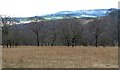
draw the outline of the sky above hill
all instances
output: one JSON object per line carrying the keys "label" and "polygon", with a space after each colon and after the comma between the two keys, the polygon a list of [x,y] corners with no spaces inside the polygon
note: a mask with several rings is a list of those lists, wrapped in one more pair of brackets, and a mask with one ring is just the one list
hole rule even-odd
{"label": "sky above hill", "polygon": [[0,0],[0,15],[5,15],[15,17],[27,17],[41,15],[49,14],[54,13],[60,11],[67,11],[80,10],[95,9],[103,9],[114,8],[118,8],[118,4],[119,0]]}

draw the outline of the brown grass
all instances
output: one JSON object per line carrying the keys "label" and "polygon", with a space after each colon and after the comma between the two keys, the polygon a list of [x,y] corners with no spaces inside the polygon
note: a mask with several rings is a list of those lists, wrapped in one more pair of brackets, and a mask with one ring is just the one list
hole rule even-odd
{"label": "brown grass", "polygon": [[118,67],[118,48],[113,47],[109,47],[103,48],[104,47],[99,48],[93,47],[61,47],[63,46],[55,47],[49,47],[45,46],[43,47],[27,47],[21,48],[23,47],[13,48],[3,48],[3,68],[8,68],[6,67],[13,68],[75,68],[87,68],[85,67],[94,68],[114,68]]}

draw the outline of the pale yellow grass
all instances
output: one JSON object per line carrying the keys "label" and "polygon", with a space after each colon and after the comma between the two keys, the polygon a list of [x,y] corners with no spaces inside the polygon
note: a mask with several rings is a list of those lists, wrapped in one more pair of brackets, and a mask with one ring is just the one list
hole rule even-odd
{"label": "pale yellow grass", "polygon": [[46,46],[42,47],[25,47],[21,46],[23,47],[13,48],[3,48],[3,68],[9,67],[10,68],[114,68],[118,67],[118,48],[116,47],[103,47],[99,48],[93,47],[67,47],[63,46],[51,47]]}

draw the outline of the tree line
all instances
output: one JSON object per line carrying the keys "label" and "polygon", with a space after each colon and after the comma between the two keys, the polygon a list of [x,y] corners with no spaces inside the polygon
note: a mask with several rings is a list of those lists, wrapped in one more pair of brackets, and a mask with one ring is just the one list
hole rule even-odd
{"label": "tree line", "polygon": [[119,33],[118,23],[117,21],[119,20],[117,16],[119,14],[115,11],[110,13],[106,16],[94,18],[67,18],[55,20],[43,21],[43,19],[42,18],[38,19],[34,19],[34,21],[30,23],[22,24],[14,24],[14,20],[9,17],[6,17],[2,18],[2,44],[4,47],[8,47],[25,46],[45,46],[69,46],[67,47],[73,46],[71,47],[80,46],[97,46],[95,47],[101,46],[105,47],[106,46],[114,46],[118,45]]}

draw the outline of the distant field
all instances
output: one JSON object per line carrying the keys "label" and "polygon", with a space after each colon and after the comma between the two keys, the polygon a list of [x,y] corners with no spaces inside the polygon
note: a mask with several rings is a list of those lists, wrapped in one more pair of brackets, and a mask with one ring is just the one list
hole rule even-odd
{"label": "distant field", "polygon": [[118,67],[118,48],[116,47],[103,47],[99,48],[93,47],[67,47],[63,46],[55,47],[46,47],[48,46],[40,47],[32,47],[28,46],[30,47],[25,47],[9,48],[3,48],[3,52],[2,50],[3,56],[3,68],[75,68],[87,68],[85,67],[94,68],[114,68]]}

